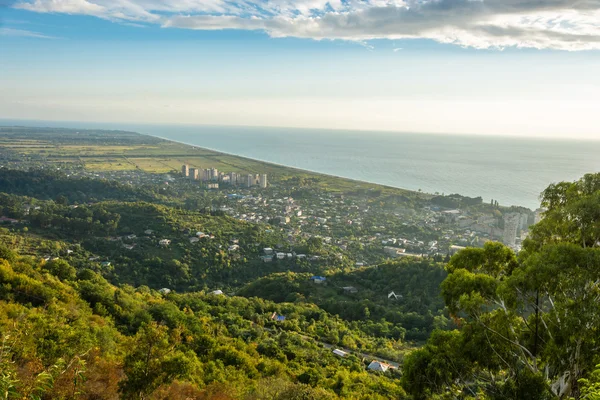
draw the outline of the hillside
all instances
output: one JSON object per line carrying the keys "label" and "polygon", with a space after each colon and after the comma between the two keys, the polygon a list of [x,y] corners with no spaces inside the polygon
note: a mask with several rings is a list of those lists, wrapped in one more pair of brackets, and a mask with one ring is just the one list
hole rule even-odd
{"label": "hillside", "polygon": [[[386,398],[404,396],[392,372],[381,375],[365,372],[368,361],[352,355],[340,359],[309,337],[328,339],[335,335],[352,338],[365,351],[383,343],[352,329],[339,319],[310,305],[278,304],[269,301],[200,293],[162,295],[146,287],[115,287],[90,269],[76,270],[63,260],[45,262],[35,257],[21,256],[3,247],[0,251],[0,326],[3,338],[0,362],[2,373],[0,380],[4,392],[11,398],[34,396],[41,398],[178,398],[184,396],[200,398],[289,399],[299,398]],[[285,321],[279,322],[271,318],[273,313],[286,316]]]}

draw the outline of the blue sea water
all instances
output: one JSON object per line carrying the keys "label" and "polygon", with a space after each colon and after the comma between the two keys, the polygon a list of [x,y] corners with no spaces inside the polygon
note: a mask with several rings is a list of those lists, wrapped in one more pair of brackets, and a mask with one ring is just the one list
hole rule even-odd
{"label": "blue sea water", "polygon": [[600,141],[553,140],[507,137],[376,132],[306,129],[215,126],[139,125],[108,123],[61,122],[0,120],[0,125],[52,126],[130,130],[233,154],[323,173],[430,193],[457,193],[470,196],[482,196],[487,203],[493,198],[503,205],[521,205],[533,209],[539,207],[539,194],[548,184],[564,180],[574,180],[589,172],[600,172]]}

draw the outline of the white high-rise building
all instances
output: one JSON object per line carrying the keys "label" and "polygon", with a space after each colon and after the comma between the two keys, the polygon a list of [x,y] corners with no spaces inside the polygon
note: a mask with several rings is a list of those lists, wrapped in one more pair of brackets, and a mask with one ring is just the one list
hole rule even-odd
{"label": "white high-rise building", "polygon": [[237,185],[238,181],[238,174],[234,172],[230,172],[229,175],[229,181],[231,185]]}
{"label": "white high-rise building", "polygon": [[188,177],[189,175],[189,166],[187,164],[183,164],[185,165],[182,165],[182,172],[183,176]]}
{"label": "white high-rise building", "polygon": [[521,231],[523,231],[528,230],[529,226],[528,222],[529,218],[529,216],[527,213],[524,213],[520,214],[520,225],[519,227]]}
{"label": "white high-rise building", "polygon": [[515,247],[516,238],[518,229],[520,224],[520,214],[516,213],[511,213],[504,216],[504,222],[503,243],[507,246],[511,247]]}
{"label": "white high-rise building", "polygon": [[189,168],[189,178],[192,180],[198,180],[199,174],[199,169],[195,168]]}
{"label": "white high-rise building", "polygon": [[263,188],[267,188],[268,183],[267,178],[267,174],[261,174],[260,179],[260,187]]}
{"label": "white high-rise building", "polygon": [[255,181],[254,180],[254,176],[252,174],[248,174],[247,177],[247,187],[251,187],[253,186]]}
{"label": "white high-rise building", "polygon": [[219,176],[219,173],[217,169],[216,168],[212,168],[211,171],[211,179],[214,180],[218,180]]}
{"label": "white high-rise building", "polygon": [[203,169],[202,174],[202,181],[209,181],[211,178],[211,170],[209,169]]}

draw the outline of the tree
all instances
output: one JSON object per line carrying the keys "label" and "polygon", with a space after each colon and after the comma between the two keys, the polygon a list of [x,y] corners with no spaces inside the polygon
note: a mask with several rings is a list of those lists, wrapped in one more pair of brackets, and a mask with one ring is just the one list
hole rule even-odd
{"label": "tree", "polygon": [[[451,375],[457,385],[464,389],[479,385],[491,396],[523,398],[579,397],[579,380],[586,377],[593,368],[599,343],[600,317],[598,306],[600,299],[600,190],[600,174],[589,174],[576,182],[551,185],[542,193],[542,204],[547,210],[542,221],[532,228],[531,237],[524,242],[523,250],[517,258],[511,250],[498,243],[487,243],[483,249],[466,249],[453,256],[446,268],[449,274],[442,284],[442,295],[451,314],[461,327],[459,340],[460,356],[477,366],[468,379]],[[438,393],[444,390],[446,384],[425,375]],[[408,366],[415,364],[428,354],[417,352],[406,361]],[[452,373],[442,366],[441,372]],[[428,357],[435,359],[435,354]]]}
{"label": "tree", "polygon": [[190,354],[185,354],[175,348],[179,339],[176,331],[172,331],[170,336],[167,327],[152,322],[143,326],[135,336],[131,350],[125,357],[123,368],[127,378],[119,384],[119,388],[125,399],[144,399],[162,384],[170,383],[173,379],[186,377],[194,368],[195,361]]}
{"label": "tree", "polygon": [[309,253],[319,253],[322,251],[323,243],[322,239],[318,237],[312,237],[307,240],[307,249]]}
{"label": "tree", "polygon": [[67,261],[60,259],[52,260],[45,264],[45,268],[53,275],[57,277],[62,281],[66,280],[70,280],[74,279],[76,275],[76,271],[74,267],[72,267]]}

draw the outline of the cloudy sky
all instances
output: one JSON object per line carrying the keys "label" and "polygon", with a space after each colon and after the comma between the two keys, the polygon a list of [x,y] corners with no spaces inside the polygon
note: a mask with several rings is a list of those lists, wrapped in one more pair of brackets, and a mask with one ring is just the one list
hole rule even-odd
{"label": "cloudy sky", "polygon": [[600,0],[137,0],[0,0],[0,118],[115,122],[282,126],[423,132],[439,132],[554,137],[600,137]]}

